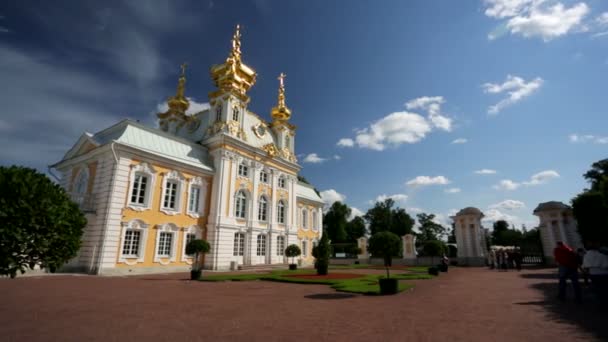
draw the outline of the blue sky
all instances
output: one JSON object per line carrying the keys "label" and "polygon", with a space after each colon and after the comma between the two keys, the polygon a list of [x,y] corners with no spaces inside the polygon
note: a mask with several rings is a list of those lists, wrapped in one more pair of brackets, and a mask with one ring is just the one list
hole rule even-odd
{"label": "blue sky", "polygon": [[286,72],[287,103],[293,111],[292,122],[298,126],[296,145],[304,175],[330,200],[340,199],[364,212],[375,199],[391,196],[412,215],[421,210],[436,214],[443,223],[454,210],[476,205],[490,221],[503,217],[518,225],[534,226],[537,222],[531,212],[539,202],[554,200],[567,202],[586,186],[582,176],[594,161],[606,158],[608,149],[607,84],[608,64],[608,3],[598,0],[573,1],[533,0],[465,1],[292,1],[64,1],[22,1],[0,3],[0,163],[28,165],[46,172],[46,166],[58,161],[83,131],[96,132],[126,117],[154,125],[154,112],[174,91],[180,63],[189,62],[187,95],[203,106],[212,87],[208,67],[226,59],[234,26],[241,23],[243,60],[258,72],[258,81],[249,93],[252,98],[249,109],[266,118],[276,100],[277,74]]}

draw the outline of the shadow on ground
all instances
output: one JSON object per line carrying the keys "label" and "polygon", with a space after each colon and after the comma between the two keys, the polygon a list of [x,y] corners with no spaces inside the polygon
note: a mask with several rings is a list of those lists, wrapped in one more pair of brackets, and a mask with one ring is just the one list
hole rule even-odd
{"label": "shadow on ground", "polygon": [[544,296],[544,300],[527,302],[516,302],[515,305],[535,305],[543,308],[548,313],[548,319],[564,323],[573,324],[590,333],[595,335],[599,340],[608,341],[608,312],[601,311],[596,299],[589,288],[581,284],[583,291],[583,304],[576,304],[574,300],[571,284],[568,284],[567,295],[567,299],[564,303],[557,299],[557,295],[558,287],[555,275],[548,275],[552,277],[536,277],[530,274],[522,274],[521,277],[532,279],[555,279],[551,282],[539,282],[531,285],[531,287],[541,292]]}
{"label": "shadow on ground", "polygon": [[355,297],[356,295],[352,294],[342,293],[324,293],[320,294],[317,294],[307,295],[303,297],[310,299],[325,300],[327,300],[346,299]]}

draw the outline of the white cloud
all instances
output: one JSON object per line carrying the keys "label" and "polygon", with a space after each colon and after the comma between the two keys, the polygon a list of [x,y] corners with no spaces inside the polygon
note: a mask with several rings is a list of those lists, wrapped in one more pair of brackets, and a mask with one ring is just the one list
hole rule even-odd
{"label": "white cloud", "polygon": [[513,200],[508,199],[503,201],[489,206],[490,209],[494,209],[513,210],[518,209],[525,208],[525,206],[524,202]]}
{"label": "white cloud", "polygon": [[522,99],[531,95],[541,87],[544,81],[539,77],[538,77],[531,81],[526,82],[523,78],[517,76],[507,75],[507,78],[503,84],[487,83],[483,84],[482,87],[485,93],[496,94],[507,92],[508,96],[500,101],[495,105],[488,107],[488,114],[494,115],[496,114],[506,107],[521,101]]}
{"label": "white cloud", "polygon": [[571,32],[582,31],[586,30],[583,20],[590,10],[588,6],[582,2],[574,4],[570,7],[566,7],[563,3],[559,2],[540,0],[485,0],[486,9],[484,13],[488,16],[498,19],[506,19],[503,30],[496,31],[489,34],[488,38],[492,40],[505,33],[518,34],[526,38],[539,37],[546,42]]}
{"label": "white cloud", "polygon": [[407,200],[408,196],[404,194],[397,194],[389,195],[383,194],[378,196],[377,196],[375,200],[374,201],[370,201],[370,204],[373,204],[377,202],[383,202],[390,197],[393,201],[398,202],[404,202]]}
{"label": "white cloud", "polygon": [[517,216],[511,215],[504,213],[497,209],[490,209],[484,212],[484,217],[482,218],[482,222],[490,224],[499,220],[504,220],[508,222],[510,224],[515,224],[520,222],[520,220]]}
{"label": "white cloud", "polygon": [[416,214],[424,212],[424,210],[420,208],[416,207],[407,207],[406,210],[406,212],[414,214]]}
{"label": "white cloud", "polygon": [[463,144],[468,142],[469,141],[465,138],[459,138],[454,140],[450,143],[455,144]]}
{"label": "white cloud", "polygon": [[417,109],[422,109],[427,111],[430,121],[435,128],[441,129],[447,131],[451,131],[452,127],[452,119],[449,118],[443,115],[441,111],[441,105],[446,102],[442,96],[437,96],[431,97],[425,96],[408,101],[405,105],[408,110]]}
{"label": "white cloud", "polygon": [[461,192],[461,189],[459,188],[448,188],[450,189],[446,189],[445,192],[451,194],[457,193]]}
{"label": "white cloud", "polygon": [[337,155],[334,155],[333,158],[335,160],[341,160],[341,156]]}
{"label": "white cloud", "polygon": [[497,172],[496,170],[488,169],[482,169],[474,171],[475,174],[487,175],[490,174],[496,174]]}
{"label": "white cloud", "polygon": [[307,155],[306,156],[303,160],[303,162],[308,163],[321,163],[327,160],[326,158],[322,158],[320,157],[315,153],[311,153]]}
{"label": "white cloud", "polygon": [[544,184],[553,179],[560,177],[557,171],[551,170],[546,170],[535,174],[530,177],[530,180],[518,183],[508,179],[499,181],[499,184],[492,186],[498,190],[515,190],[521,186],[534,186]]}
{"label": "white cloud", "polygon": [[493,186],[495,189],[500,190],[514,190],[520,187],[521,184],[508,179],[504,179],[506,180],[501,180],[498,184]]}
{"label": "white cloud", "polygon": [[[186,115],[192,115],[209,109],[211,105],[207,102],[197,102],[194,98],[188,97],[187,98],[190,103],[189,107],[186,112]],[[167,103],[166,101],[157,105],[156,109],[158,113],[166,112],[169,108]]]}
{"label": "white cloud", "polygon": [[361,216],[361,217],[366,214],[360,210],[359,209],[355,207],[351,207],[351,213],[348,219],[351,220],[357,216]]}
{"label": "white cloud", "polygon": [[521,184],[528,185],[538,185],[547,183],[549,180],[560,177],[560,176],[556,171],[552,170],[546,170],[541,172],[537,173],[532,176],[531,177],[530,181],[524,182]]}
{"label": "white cloud", "polygon": [[354,146],[354,142],[352,139],[348,138],[343,138],[339,140],[337,144],[338,146],[347,147],[352,147]]}
{"label": "white cloud", "polygon": [[592,135],[585,135],[571,134],[569,137],[569,141],[573,143],[581,143],[592,142],[598,144],[608,144],[608,136],[605,137]]}
{"label": "white cloud", "polygon": [[450,182],[446,177],[442,176],[428,177],[430,176],[417,176],[417,177],[406,182],[407,187],[408,186],[412,186],[416,187],[417,186],[440,185],[445,185],[450,183]]}
{"label": "white cloud", "polygon": [[364,148],[381,151],[385,149],[387,145],[397,146],[404,143],[416,143],[425,137],[432,129],[430,124],[426,121],[424,117],[414,113],[404,112],[395,112],[371,124],[369,128],[366,128],[357,132],[356,142],[359,147]]}
{"label": "white cloud", "polygon": [[598,24],[602,26],[608,26],[608,12],[604,12],[599,15],[595,19]]}
{"label": "white cloud", "polygon": [[321,191],[320,194],[321,198],[325,203],[325,209],[330,208],[333,203],[338,201],[344,203],[346,196],[340,193],[333,189],[327,189],[329,190]]}

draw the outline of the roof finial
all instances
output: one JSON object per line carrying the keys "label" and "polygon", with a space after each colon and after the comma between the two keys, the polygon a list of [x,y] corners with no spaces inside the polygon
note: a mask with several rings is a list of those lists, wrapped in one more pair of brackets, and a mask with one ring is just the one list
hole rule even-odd
{"label": "roof finial", "polygon": [[284,121],[288,120],[290,118],[291,112],[286,105],[285,100],[285,86],[284,82],[287,75],[282,73],[278,76],[279,84],[278,95],[278,99],[277,106],[272,109],[271,115],[275,120]]}
{"label": "roof finial", "polygon": [[279,109],[280,108],[286,107],[285,102],[285,93],[284,80],[287,75],[283,73],[282,73],[278,76],[279,84],[278,104]]}
{"label": "roof finial", "polygon": [[236,27],[235,32],[232,39],[232,48],[230,57],[234,58],[236,62],[240,62],[241,56],[241,49],[240,51],[241,44],[240,40],[241,36],[240,31],[240,25],[237,24]]}

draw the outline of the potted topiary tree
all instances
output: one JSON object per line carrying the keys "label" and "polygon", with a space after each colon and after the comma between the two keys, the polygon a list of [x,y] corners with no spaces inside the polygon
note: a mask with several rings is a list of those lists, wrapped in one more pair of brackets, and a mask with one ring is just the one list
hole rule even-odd
{"label": "potted topiary tree", "polygon": [[328,269],[331,250],[330,242],[327,234],[323,233],[322,237],[314,252],[314,257],[316,258],[315,262],[315,266],[318,275],[328,275]]}
{"label": "potted topiary tree", "polygon": [[194,239],[189,242],[186,246],[185,253],[188,255],[193,255],[193,261],[191,273],[191,280],[197,280],[201,278],[202,272],[202,266],[200,263],[200,255],[203,254],[208,253],[210,249],[210,245],[206,240],[200,239]]}
{"label": "potted topiary tree", "polygon": [[296,270],[297,268],[297,263],[296,265],[293,258],[297,257],[301,255],[301,250],[299,246],[295,244],[293,244],[286,247],[285,251],[285,255],[292,258],[292,262],[289,266],[289,270]]}
{"label": "potted topiary tree", "polygon": [[398,291],[398,279],[390,278],[389,265],[391,266],[392,256],[399,253],[401,240],[396,234],[386,231],[375,233],[369,240],[369,250],[372,255],[382,257],[384,260],[384,265],[386,269],[386,278],[379,278],[380,292],[382,294],[396,294]]}
{"label": "potted topiary tree", "polygon": [[[425,256],[431,256],[431,264],[434,264],[435,257],[444,255],[446,248],[445,243],[439,240],[429,240],[424,243],[423,248],[423,252]],[[442,263],[436,266],[440,271],[447,272],[447,266]]]}

